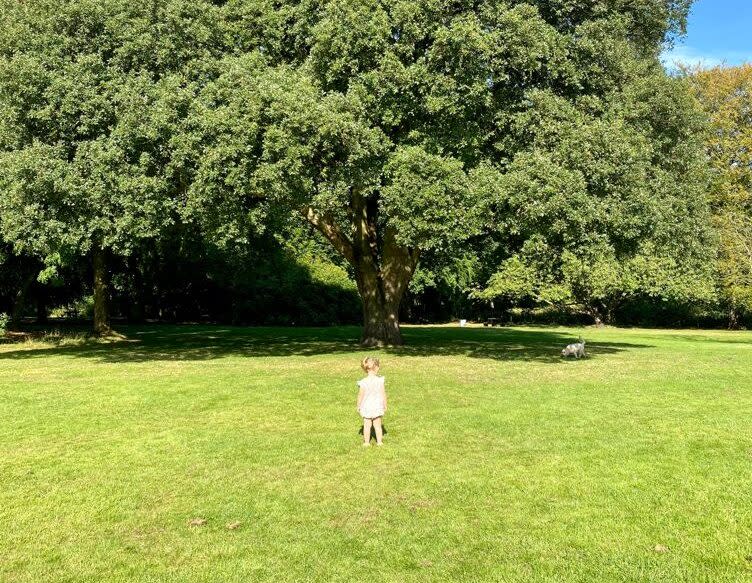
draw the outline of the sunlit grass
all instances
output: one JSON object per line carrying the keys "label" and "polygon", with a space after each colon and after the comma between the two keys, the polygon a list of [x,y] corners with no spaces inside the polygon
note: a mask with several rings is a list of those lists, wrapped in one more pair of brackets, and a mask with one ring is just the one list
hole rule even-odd
{"label": "sunlit grass", "polygon": [[[358,364],[364,353],[355,346],[358,329],[161,327],[123,328],[124,339],[105,342],[63,335],[0,346],[0,581],[443,581],[746,581],[752,576],[752,333],[741,332],[534,328],[503,329],[428,327],[406,328],[406,348],[378,351],[391,400],[384,448],[361,449],[355,402]],[[582,333],[592,356],[582,361],[561,361],[558,350]]]}

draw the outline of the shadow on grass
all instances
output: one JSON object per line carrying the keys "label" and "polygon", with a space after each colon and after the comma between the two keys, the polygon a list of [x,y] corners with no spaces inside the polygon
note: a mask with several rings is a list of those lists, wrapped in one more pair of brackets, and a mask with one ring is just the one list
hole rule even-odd
{"label": "shadow on grass", "polygon": [[[128,362],[209,360],[231,356],[259,357],[310,356],[368,351],[358,346],[360,329],[356,327],[310,328],[249,328],[200,325],[154,325],[118,328],[124,339],[105,342],[94,339],[72,340],[64,336],[54,337],[43,347],[18,344],[16,349],[0,351],[0,359],[28,359],[52,356],[67,356],[87,358],[109,363]],[[560,352],[564,345],[576,339],[571,335],[546,329],[406,327],[402,329],[406,346],[382,349],[385,353],[406,356],[462,356],[507,361],[534,361],[546,363],[561,363]],[[589,355],[595,358],[629,349],[650,348],[647,344],[600,342],[587,345]]]}
{"label": "shadow on grass", "polygon": [[737,345],[752,346],[752,332],[744,330],[713,330],[711,331],[701,331],[694,335],[678,334],[674,334],[669,337],[672,340],[709,344],[732,344]]}

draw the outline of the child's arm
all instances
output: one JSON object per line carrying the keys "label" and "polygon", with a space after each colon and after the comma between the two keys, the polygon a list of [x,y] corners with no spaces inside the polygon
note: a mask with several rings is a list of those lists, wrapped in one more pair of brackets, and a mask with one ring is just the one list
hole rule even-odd
{"label": "child's arm", "polygon": [[385,383],[382,389],[384,410],[386,413],[387,407],[387,395],[385,387]]}
{"label": "child's arm", "polygon": [[356,406],[356,410],[359,411],[360,409],[361,403],[364,397],[364,393],[365,393],[364,389],[361,387],[358,393],[357,401]]}

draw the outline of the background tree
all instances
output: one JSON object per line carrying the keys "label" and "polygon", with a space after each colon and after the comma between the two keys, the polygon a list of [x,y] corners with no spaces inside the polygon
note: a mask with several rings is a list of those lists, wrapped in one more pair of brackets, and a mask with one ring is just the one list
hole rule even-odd
{"label": "background tree", "polygon": [[[570,51],[573,77],[563,76],[548,87],[526,90],[528,106],[508,114],[506,139],[515,151],[502,177],[488,185],[490,198],[494,198],[495,238],[501,242],[500,270],[477,297],[516,297],[559,306],[582,305],[593,317],[608,320],[622,301],[642,296],[680,301],[709,300],[712,296],[711,258],[714,250],[705,193],[707,183],[701,145],[703,119],[683,81],[666,77],[649,44],[636,43],[625,28],[630,21],[614,16],[581,25],[588,31],[576,40],[579,50]],[[563,90],[575,78],[584,89],[573,95]]]}
{"label": "background tree", "polygon": [[730,327],[737,327],[741,316],[752,314],[752,65],[748,64],[737,67],[717,67],[706,70],[685,71],[685,76],[692,85],[701,105],[710,118],[710,128],[706,135],[706,149],[712,173],[710,192],[714,224],[719,233],[720,245],[717,265],[720,295],[727,313]]}
{"label": "background tree", "polygon": [[158,240],[148,241],[126,258],[122,259],[113,282],[114,308],[132,321],[142,321],[147,318],[168,321],[197,321],[206,320],[236,324],[277,325],[315,325],[356,324],[360,318],[360,304],[355,287],[346,270],[332,261],[322,249],[326,244],[298,225],[281,226],[278,232],[249,233],[246,241],[221,247],[205,239],[197,227],[180,223],[163,232]]}
{"label": "background tree", "polygon": [[93,267],[94,327],[98,333],[107,332],[108,265],[113,255],[128,256],[142,239],[154,238],[177,217],[174,210],[184,185],[170,167],[170,140],[191,93],[191,84],[202,78],[212,62],[212,51],[220,52],[213,4],[209,2],[163,1],[136,3],[119,0],[92,0],[51,2],[2,0],[0,22],[0,192],[0,230],[16,251],[39,256],[50,271],[81,256],[89,257]]}
{"label": "background tree", "polygon": [[403,303],[402,316],[410,322],[436,322],[447,321],[454,317],[468,319],[476,316],[475,303],[469,292],[475,288],[484,271],[483,256],[475,247],[468,244],[459,252],[450,255],[442,251],[437,253],[427,253],[422,256],[421,261],[410,283]]}
{"label": "background tree", "polygon": [[6,244],[0,247],[0,313],[8,314],[8,324],[13,327],[18,326],[25,307],[31,295],[39,295],[38,289],[33,289],[40,287],[37,281],[42,266],[36,258],[14,254],[11,246]]}

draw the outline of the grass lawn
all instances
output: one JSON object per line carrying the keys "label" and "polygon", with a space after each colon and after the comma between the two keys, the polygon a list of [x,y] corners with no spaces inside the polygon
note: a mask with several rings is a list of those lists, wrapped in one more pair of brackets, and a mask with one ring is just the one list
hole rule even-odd
{"label": "grass lawn", "polygon": [[[92,581],[261,582],[587,581],[714,582],[752,581],[752,333],[618,329],[406,327],[406,348],[378,351],[390,399],[384,448],[361,448],[355,402],[362,350],[356,349],[357,328],[297,329],[156,326],[120,329],[127,340],[108,343],[77,339],[0,345],[0,582]],[[562,362],[558,350],[582,333],[589,342],[590,359]]]}

